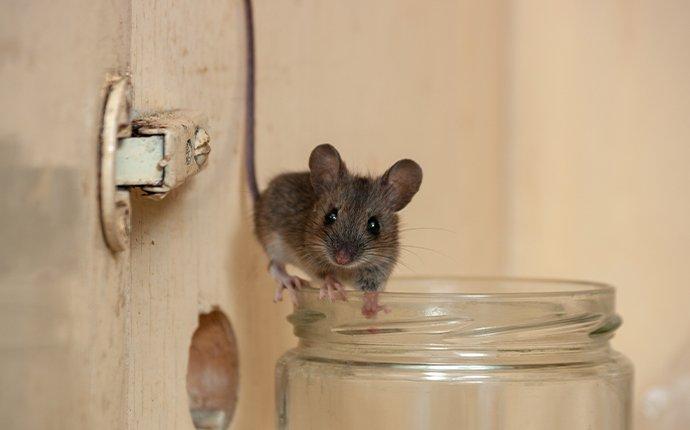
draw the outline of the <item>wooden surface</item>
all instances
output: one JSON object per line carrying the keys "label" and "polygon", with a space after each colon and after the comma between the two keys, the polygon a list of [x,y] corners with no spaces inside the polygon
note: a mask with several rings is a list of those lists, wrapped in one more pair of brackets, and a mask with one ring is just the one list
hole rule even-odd
{"label": "wooden surface", "polygon": [[113,258],[102,239],[97,200],[96,160],[106,72],[128,68],[128,1],[74,1],[64,2],[4,1],[0,18],[0,96],[3,100],[0,118],[0,174],[2,226],[0,252],[0,427],[8,429],[113,429],[126,427],[128,378],[124,370],[127,364],[128,293],[131,283],[128,253]]}
{"label": "wooden surface", "polygon": [[291,307],[272,304],[272,284],[265,272],[266,263],[252,235],[251,218],[241,164],[244,132],[244,17],[241,2],[211,1],[188,3],[161,1],[132,4],[132,79],[135,90],[134,108],[142,113],[175,106],[205,114],[212,147],[208,168],[162,202],[141,201],[134,205],[132,260],[132,277],[140,287],[132,290],[132,365],[130,369],[130,428],[189,428],[185,382],[187,351],[198,314],[218,305],[232,323],[239,344],[240,380],[239,400],[232,429],[267,429],[273,427],[273,368],[276,359],[293,344],[290,325],[284,320]]}

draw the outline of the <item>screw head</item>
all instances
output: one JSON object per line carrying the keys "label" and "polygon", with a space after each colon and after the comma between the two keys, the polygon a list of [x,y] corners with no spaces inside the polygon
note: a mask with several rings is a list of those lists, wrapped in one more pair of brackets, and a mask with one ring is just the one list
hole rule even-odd
{"label": "screw head", "polygon": [[200,168],[204,166],[208,160],[208,155],[210,152],[210,137],[206,131],[201,128],[197,128],[195,135],[194,144],[194,158],[196,163]]}

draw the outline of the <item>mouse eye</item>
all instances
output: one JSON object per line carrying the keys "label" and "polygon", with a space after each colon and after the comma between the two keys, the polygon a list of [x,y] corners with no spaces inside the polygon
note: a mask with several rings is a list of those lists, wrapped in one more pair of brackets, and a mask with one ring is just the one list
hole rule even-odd
{"label": "mouse eye", "polygon": [[325,215],[324,222],[325,225],[330,225],[334,223],[337,219],[338,209],[334,208]]}
{"label": "mouse eye", "polygon": [[376,217],[372,217],[368,220],[367,225],[367,231],[373,235],[377,236],[380,232],[380,225]]}

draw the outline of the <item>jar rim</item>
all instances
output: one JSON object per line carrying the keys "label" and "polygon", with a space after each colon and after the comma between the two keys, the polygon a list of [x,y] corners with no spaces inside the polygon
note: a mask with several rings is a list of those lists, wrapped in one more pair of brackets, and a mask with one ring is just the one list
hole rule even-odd
{"label": "jar rim", "polygon": [[[466,300],[506,299],[545,298],[559,298],[568,297],[575,298],[612,295],[615,291],[615,287],[609,284],[594,281],[557,278],[490,276],[450,276],[407,275],[390,278],[386,291],[380,292],[381,298],[396,299],[443,299]],[[303,294],[318,294],[318,289],[302,289]],[[431,291],[430,287],[438,287],[438,291]],[[347,294],[362,294],[362,292],[356,291]],[[414,289],[423,287],[423,291]]]}
{"label": "jar rim", "polygon": [[[622,322],[615,312],[614,287],[603,283],[543,278],[436,276],[406,276],[391,279],[387,291],[374,298],[361,291],[348,291],[346,301],[321,300],[317,289],[304,288],[297,292],[299,302],[289,320],[293,325],[301,346],[311,354],[351,360],[364,353],[382,357],[386,360],[419,360],[432,354],[438,362],[461,360],[466,363],[475,360],[480,363],[516,363],[526,357],[528,361],[539,360],[557,363],[590,361],[608,351],[608,341]],[[373,319],[365,312],[365,308],[377,308]]]}

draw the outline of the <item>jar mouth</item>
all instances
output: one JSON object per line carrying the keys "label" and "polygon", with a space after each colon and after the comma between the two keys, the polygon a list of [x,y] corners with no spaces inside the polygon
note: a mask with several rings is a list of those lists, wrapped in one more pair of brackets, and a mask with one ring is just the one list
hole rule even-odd
{"label": "jar mouth", "polygon": [[[594,281],[530,277],[481,277],[447,276],[436,277],[432,276],[403,276],[390,278],[385,290],[379,293],[382,298],[393,299],[410,299],[423,300],[428,299],[457,300],[508,299],[543,298],[573,298],[611,295],[616,291],[614,287],[608,284]],[[307,289],[300,292],[307,295],[318,294],[317,289]],[[349,295],[362,295],[360,291],[348,291]]]}
{"label": "jar mouth", "polygon": [[298,303],[293,314],[288,317],[302,346],[309,354],[353,361],[361,354],[393,362],[449,362],[506,364],[534,360],[553,363],[591,361],[593,356],[602,357],[608,349],[608,341],[622,322],[615,312],[615,292],[612,286],[596,282],[530,278],[490,277],[395,277],[373,303],[372,297],[360,291],[347,291],[347,301],[320,299],[316,288],[304,288],[298,292]]}

